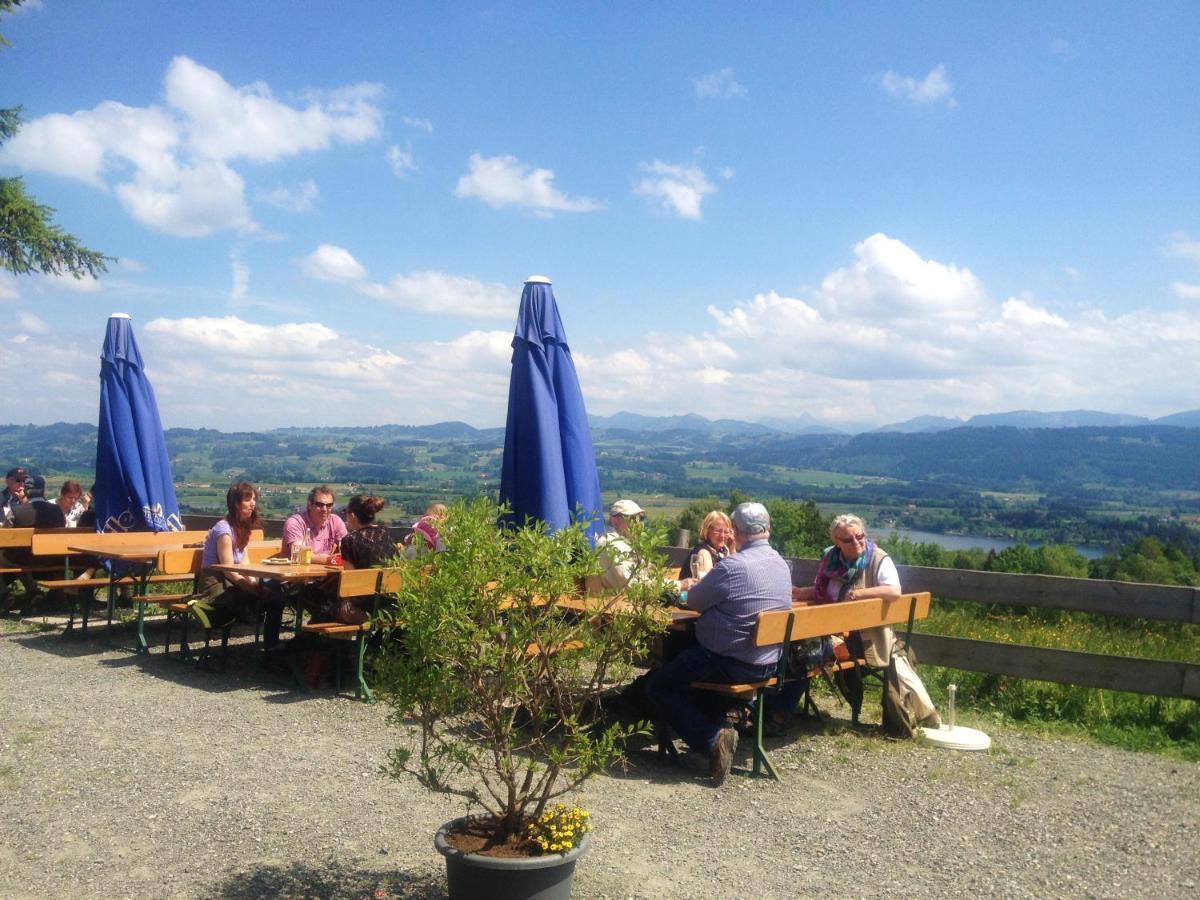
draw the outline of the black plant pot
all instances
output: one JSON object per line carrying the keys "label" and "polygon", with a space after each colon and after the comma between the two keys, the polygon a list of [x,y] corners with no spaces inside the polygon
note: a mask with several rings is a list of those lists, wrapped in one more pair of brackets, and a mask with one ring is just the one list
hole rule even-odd
{"label": "black plant pot", "polygon": [[561,900],[569,899],[576,861],[586,853],[590,846],[590,834],[585,834],[580,845],[565,853],[528,857],[500,858],[464,852],[448,845],[446,835],[465,826],[470,820],[465,817],[448,822],[437,831],[434,840],[435,847],[446,859],[449,897],[453,900]]}

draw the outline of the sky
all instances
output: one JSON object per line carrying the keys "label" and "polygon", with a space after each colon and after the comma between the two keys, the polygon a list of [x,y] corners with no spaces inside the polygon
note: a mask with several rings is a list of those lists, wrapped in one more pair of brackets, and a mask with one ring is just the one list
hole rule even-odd
{"label": "sky", "polygon": [[1196,2],[1112,3],[391,3],[40,0],[0,18],[0,107],[23,106],[23,129],[0,149],[0,176],[16,176],[83,243],[116,258],[100,280],[0,275],[0,307],[10,325],[0,350],[0,423],[96,422],[100,349],[109,313],[129,313],[166,426],[235,430],[465,421],[480,428],[504,424],[513,327],[524,278],[537,273],[551,278],[589,412],[815,421],[852,431],[927,416],[1090,409],[1155,417],[1200,407],[1200,11]]}

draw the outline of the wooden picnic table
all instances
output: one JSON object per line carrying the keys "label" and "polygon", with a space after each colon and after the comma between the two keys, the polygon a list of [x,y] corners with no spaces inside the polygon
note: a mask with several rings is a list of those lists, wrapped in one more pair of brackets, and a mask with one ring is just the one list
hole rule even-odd
{"label": "wooden picnic table", "polygon": [[[303,584],[316,582],[343,571],[340,567],[313,563],[303,564],[282,561],[278,564],[265,561],[229,564],[216,564],[207,568],[214,572],[230,572],[263,580],[271,580],[283,584]],[[294,596],[292,605],[295,611],[295,634],[299,635],[303,622],[303,604],[299,596]]]}

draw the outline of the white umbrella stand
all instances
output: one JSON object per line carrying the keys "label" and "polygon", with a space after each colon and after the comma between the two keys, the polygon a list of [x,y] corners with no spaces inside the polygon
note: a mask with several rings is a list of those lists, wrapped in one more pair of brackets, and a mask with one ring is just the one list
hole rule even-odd
{"label": "white umbrella stand", "polygon": [[988,735],[979,730],[955,724],[956,685],[951,683],[948,687],[948,710],[947,723],[937,728],[921,728],[922,736],[927,742],[945,749],[968,751],[979,751],[988,749],[991,745],[991,740]]}

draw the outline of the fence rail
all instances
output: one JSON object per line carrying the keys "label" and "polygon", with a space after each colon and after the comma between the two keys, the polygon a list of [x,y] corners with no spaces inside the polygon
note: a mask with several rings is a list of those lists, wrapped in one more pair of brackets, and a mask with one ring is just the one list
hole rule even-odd
{"label": "fence rail", "polygon": [[[1186,624],[1200,623],[1200,590],[1194,588],[1060,577],[909,566],[897,566],[905,591],[929,592],[937,598],[1010,606],[1026,606]],[[1160,696],[1200,700],[1200,664],[1117,656],[914,632],[913,645],[922,663],[985,673]],[[790,558],[794,585],[812,584],[820,561],[816,559]],[[680,565],[688,551],[681,548],[664,548],[670,565]]]}

